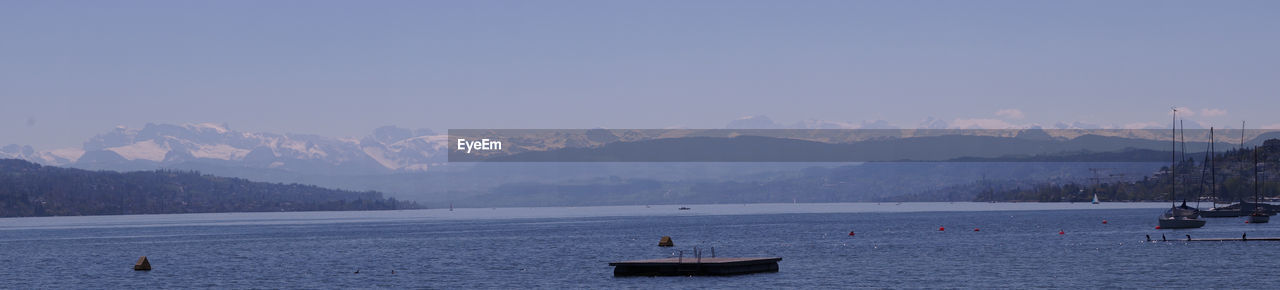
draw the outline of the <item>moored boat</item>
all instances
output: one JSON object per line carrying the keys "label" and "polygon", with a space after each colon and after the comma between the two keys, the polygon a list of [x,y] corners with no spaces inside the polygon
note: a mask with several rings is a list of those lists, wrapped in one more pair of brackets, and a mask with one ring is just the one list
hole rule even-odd
{"label": "moored boat", "polygon": [[1192,207],[1187,206],[1184,200],[1182,205],[1173,207],[1164,213],[1159,219],[1159,229],[1166,229],[1200,228],[1204,226],[1206,221],[1200,218],[1199,210]]}
{"label": "moored boat", "polygon": [[1249,215],[1247,219],[1247,222],[1253,224],[1264,223],[1268,223],[1269,221],[1270,216],[1267,215],[1262,213],[1254,213],[1250,215]]}
{"label": "moored boat", "polygon": [[[1253,150],[1254,168],[1253,179],[1254,186],[1255,204],[1260,204],[1260,197],[1258,179],[1259,170],[1258,169],[1258,149],[1256,146]],[[1268,223],[1270,215],[1267,214],[1258,207],[1255,207],[1255,210],[1248,217],[1247,222],[1252,224],[1263,223]]]}
{"label": "moored boat", "polygon": [[1248,216],[1256,212],[1262,213],[1268,216],[1273,216],[1280,210],[1280,206],[1264,203],[1257,203],[1245,201],[1241,201],[1228,205],[1212,208],[1207,210],[1201,211],[1201,216],[1209,218],[1232,217],[1241,217]]}
{"label": "moored boat", "polygon": [[1170,200],[1176,203],[1162,215],[1158,219],[1158,229],[1174,229],[1199,228],[1205,226],[1205,220],[1200,218],[1199,209],[1187,206],[1185,199],[1180,206],[1176,205],[1177,155],[1177,128],[1176,109],[1173,109],[1174,117],[1173,128],[1171,138],[1173,146],[1171,153],[1171,165],[1169,168],[1169,177],[1171,186],[1170,191]]}

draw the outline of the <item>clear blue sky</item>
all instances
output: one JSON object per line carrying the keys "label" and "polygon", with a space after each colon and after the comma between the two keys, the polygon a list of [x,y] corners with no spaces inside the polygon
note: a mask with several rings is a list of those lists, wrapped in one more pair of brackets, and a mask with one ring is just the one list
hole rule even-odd
{"label": "clear blue sky", "polygon": [[[1194,117],[1223,126],[1237,126],[1242,118],[1260,125],[1280,124],[1280,1],[733,1],[0,1],[0,144],[31,144],[43,149],[74,146],[117,125],[138,127],[146,123],[226,122],[235,130],[362,136],[381,124],[415,128],[660,128],[678,125],[712,129],[740,116],[764,114],[784,123],[810,119],[853,121],[882,119],[911,126],[923,119],[1000,118],[1017,123],[1089,122],[1103,124],[1165,122],[1169,106],[1224,110],[1226,114]],[[1000,109],[1018,109],[1026,115],[1020,120],[994,114]]]}

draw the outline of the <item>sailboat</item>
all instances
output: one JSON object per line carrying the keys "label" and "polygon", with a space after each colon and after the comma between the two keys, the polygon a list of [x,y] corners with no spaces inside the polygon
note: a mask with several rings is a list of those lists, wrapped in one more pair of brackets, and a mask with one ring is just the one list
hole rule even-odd
{"label": "sailboat", "polygon": [[[1090,168],[1090,171],[1092,171],[1095,177],[1091,178],[1094,182],[1091,191],[1093,194],[1093,198],[1091,202],[1093,204],[1099,204],[1099,200],[1097,194],[1097,190],[1100,186],[1101,179],[1098,175],[1099,169]],[[1083,189],[1080,190],[1083,192]]]}
{"label": "sailboat", "polygon": [[1205,220],[1201,219],[1199,213],[1198,209],[1187,206],[1184,200],[1180,206],[1176,204],[1176,179],[1177,173],[1176,169],[1177,159],[1177,132],[1176,107],[1173,111],[1174,115],[1172,142],[1173,145],[1171,153],[1171,165],[1169,169],[1169,177],[1171,182],[1170,195],[1170,199],[1175,204],[1158,219],[1158,229],[1170,229],[1199,228],[1205,226]]}
{"label": "sailboat", "polygon": [[[1248,217],[1247,222],[1255,224],[1258,223],[1268,223],[1270,216],[1263,210],[1261,206],[1256,206],[1253,212]],[[1255,204],[1261,204],[1260,199],[1258,180],[1258,168],[1257,147],[1253,148],[1254,171],[1253,176],[1254,186]]]}
{"label": "sailboat", "polygon": [[1247,222],[1255,224],[1262,223],[1268,223],[1270,216],[1266,215],[1266,213],[1259,210],[1255,210],[1255,212],[1250,214],[1247,219]]}
{"label": "sailboat", "polygon": [[1216,181],[1216,148],[1214,136],[1214,128],[1210,127],[1210,139],[1208,153],[1209,160],[1207,162],[1210,174],[1210,194],[1213,201],[1213,207],[1206,211],[1202,211],[1202,217],[1210,218],[1213,217],[1236,217],[1240,216],[1239,206],[1232,208],[1229,201],[1225,207],[1218,207],[1218,200]]}
{"label": "sailboat", "polygon": [[[1220,207],[1216,206],[1208,210],[1201,212],[1202,216],[1211,218],[1222,217],[1236,217],[1249,216],[1256,212],[1260,212],[1270,216],[1276,214],[1278,207],[1274,205],[1256,202],[1250,202],[1242,198],[1235,203]],[[1239,149],[1240,155],[1240,163],[1244,163],[1244,124],[1242,121],[1242,130]],[[1211,180],[1216,181],[1216,167],[1211,167]],[[1216,184],[1210,188],[1213,188],[1216,198]],[[1211,128],[1211,140],[1213,131]]]}

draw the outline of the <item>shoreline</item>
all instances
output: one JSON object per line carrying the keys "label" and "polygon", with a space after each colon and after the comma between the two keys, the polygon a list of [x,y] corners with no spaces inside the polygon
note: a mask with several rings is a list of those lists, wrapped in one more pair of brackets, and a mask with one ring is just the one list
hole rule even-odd
{"label": "shoreline", "polygon": [[[0,218],[0,230],[91,228],[117,228],[187,226],[296,225],[336,223],[383,222],[443,222],[508,220],[647,216],[656,217],[754,215],[785,214],[876,213],[945,212],[1083,210],[1154,209],[1168,207],[1168,202],[1116,202],[1096,204],[1086,203],[1000,203],[978,202],[905,202],[901,203],[799,203],[646,205],[555,207],[459,208],[451,210],[446,208],[402,210],[352,211],[257,212],[199,213],[89,216],[64,216]],[[687,206],[690,210],[678,210]]]}

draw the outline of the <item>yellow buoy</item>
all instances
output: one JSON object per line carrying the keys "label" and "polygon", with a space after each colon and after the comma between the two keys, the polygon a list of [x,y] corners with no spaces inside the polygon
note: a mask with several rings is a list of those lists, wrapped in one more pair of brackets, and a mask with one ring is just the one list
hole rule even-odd
{"label": "yellow buoy", "polygon": [[658,244],[658,246],[663,247],[673,247],[674,245],[673,241],[672,240],[669,236],[663,236]]}

